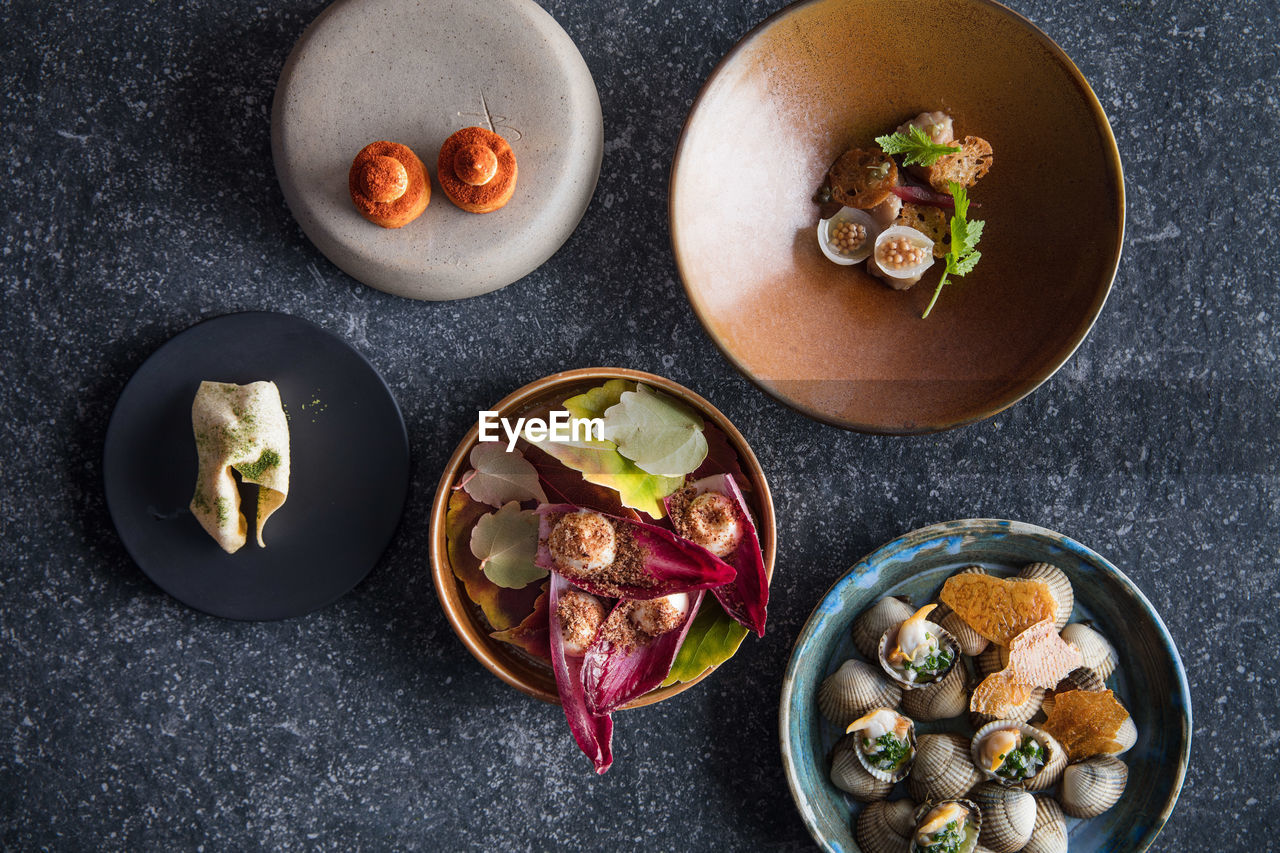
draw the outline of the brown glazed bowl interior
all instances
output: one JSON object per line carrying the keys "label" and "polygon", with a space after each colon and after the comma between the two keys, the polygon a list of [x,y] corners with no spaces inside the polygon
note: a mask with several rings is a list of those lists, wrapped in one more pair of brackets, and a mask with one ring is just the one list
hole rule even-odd
{"label": "brown glazed bowl interior", "polygon": [[[878,433],[916,433],[945,429],[992,416],[1032,391],[1064,363],[1090,330],[1104,303],[1119,263],[1124,227],[1124,187],[1119,156],[1105,113],[1077,68],[1048,37],[1015,13],[989,0],[809,0],[786,7],[734,46],[703,86],[685,126],[672,168],[670,210],[674,255],[689,298],[706,331],[735,366],[769,393],[811,417],[848,428]],[[922,111],[942,109],[954,116],[956,135],[980,135],[994,146],[992,171],[972,188],[970,218],[986,220],[978,268],[945,288],[929,319],[920,319],[943,267],[938,263],[908,292],[894,292],[865,272],[865,266],[843,267],[827,262],[816,244],[818,208],[813,199],[829,166],[848,147],[873,147],[875,138]]]}
{"label": "brown glazed bowl interior", "polygon": [[[432,574],[438,598],[455,633],[475,658],[500,679],[529,695],[548,702],[560,703],[554,675],[549,665],[513,646],[490,636],[491,627],[453,573],[447,552],[446,517],[451,489],[470,466],[468,456],[477,442],[478,428],[474,425],[455,449],[440,478],[431,513],[430,531]],[[512,419],[550,402],[558,406],[566,399],[615,378],[641,382],[685,403],[724,433],[738,455],[741,468],[750,480],[751,491],[746,495],[756,521],[767,574],[772,580],[776,548],[776,526],[771,494],[761,466],[742,435],[723,414],[701,396],[668,379],[641,371],[618,368],[584,368],[550,375],[522,387],[491,407],[501,417]],[[623,707],[632,708],[652,704],[684,691],[712,673],[712,667],[693,680],[654,690]]]}

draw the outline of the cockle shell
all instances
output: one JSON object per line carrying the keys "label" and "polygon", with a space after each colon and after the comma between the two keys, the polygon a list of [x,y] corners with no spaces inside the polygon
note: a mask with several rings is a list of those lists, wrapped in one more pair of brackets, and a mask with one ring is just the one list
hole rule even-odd
{"label": "cockle shell", "polygon": [[[973,657],[979,654],[990,645],[990,641],[975,630],[948,606],[939,602],[937,610],[930,616],[931,620],[940,625],[952,634],[957,641],[963,654]],[[977,565],[970,565],[956,574],[988,574],[985,569]]]}
{"label": "cockle shell", "polygon": [[[1057,783],[1067,765],[1066,751],[1051,735],[1026,723],[999,719],[979,728],[972,738],[970,755],[975,767],[984,778],[1009,787],[1018,787],[1031,791],[1045,790]],[[1017,730],[1021,735],[1035,738],[1045,750],[1046,761],[1034,776],[1019,783],[1015,783],[998,776],[984,765],[980,756],[981,742],[992,733],[1006,728]]]}
{"label": "cockle shell", "polygon": [[895,714],[898,719],[907,722],[907,733],[908,753],[904,762],[892,771],[887,771],[877,767],[872,764],[869,757],[862,749],[857,747],[857,739],[861,737],[861,732],[854,732],[849,735],[853,740],[855,754],[867,772],[874,777],[892,784],[898,782],[908,774],[914,759],[917,745],[914,721],[910,718],[901,714]]}
{"label": "cockle shell", "polygon": [[859,815],[855,827],[855,839],[860,850],[866,853],[907,853],[910,843],[908,835],[915,824],[907,825],[907,833],[900,833],[896,828],[904,824],[901,815],[904,805],[913,807],[907,816],[909,823],[914,810],[913,805],[909,800],[899,800],[891,802],[880,800],[865,807]]}
{"label": "cockle shell", "polygon": [[939,638],[939,648],[949,648],[952,653],[952,659],[948,669],[931,682],[916,682],[908,680],[889,663],[888,654],[896,640],[900,625],[891,626],[880,638],[878,648],[878,657],[882,670],[896,683],[906,690],[920,689],[930,684],[943,680],[959,664],[960,658],[959,644],[948,631],[935,623],[930,622],[930,632]]}
{"label": "cockle shell", "polygon": [[974,657],[974,664],[978,679],[978,681],[1005,668],[1008,664],[1008,650],[1004,647],[990,643],[986,649]]}
{"label": "cockle shell", "polygon": [[1036,815],[1035,797],[1020,788],[1006,788],[991,781],[978,786],[971,795],[981,810],[983,818],[980,842],[996,853],[1013,853],[1022,849],[1030,838]]}
{"label": "cockle shell", "polygon": [[901,700],[902,691],[900,687],[886,679],[879,669],[861,661],[851,659],[846,661],[831,675],[824,680],[818,691],[818,707],[825,718],[843,731],[848,725],[871,709],[879,707],[896,708]]}
{"label": "cockle shell", "polygon": [[1113,754],[1119,755],[1126,752],[1133,747],[1137,740],[1137,729],[1131,715],[1121,724],[1115,736],[1115,740],[1119,747]]}
{"label": "cockle shell", "polygon": [[947,719],[963,714],[969,706],[969,697],[966,673],[963,666],[955,666],[943,679],[913,690],[904,691],[900,710],[915,721],[929,721]]}
{"label": "cockle shell", "polygon": [[966,834],[969,840],[958,849],[957,853],[975,853],[979,837],[983,827],[984,817],[980,808],[971,800],[959,798],[947,798],[942,800],[925,802],[916,807],[914,815],[914,824],[908,836],[908,841],[912,842],[911,851],[917,849],[914,844],[914,836],[921,825],[932,811],[937,807],[951,803],[958,805],[964,809],[967,813],[965,820],[972,825],[972,831]]}
{"label": "cockle shell", "polygon": [[1058,798],[1066,814],[1081,818],[1092,818],[1109,809],[1121,796],[1127,783],[1128,767],[1122,760],[1111,756],[1098,756],[1070,765],[1065,769]]}
{"label": "cockle shell", "polygon": [[983,778],[970,759],[968,739],[960,735],[945,733],[941,734],[923,734],[918,736],[915,760],[906,781],[908,791],[917,801],[932,801],[949,799],[964,796]]}
{"label": "cockle shell", "polygon": [[[1018,722],[1026,722],[1036,715],[1042,705],[1046,692],[1043,688],[1036,687],[1032,689],[1027,701],[1011,709],[1000,719]],[[971,712],[969,716],[970,722],[976,728],[980,728],[998,719],[987,714]]]}
{"label": "cockle shell", "polygon": [[1072,623],[1065,626],[1060,633],[1063,640],[1075,646],[1081,654],[1084,666],[1094,670],[1104,682],[1114,672],[1118,659],[1114,647],[1098,632],[1089,626],[1082,623]]}
{"label": "cockle shell", "polygon": [[1074,608],[1074,592],[1070,581],[1062,570],[1048,563],[1038,562],[1026,566],[1018,573],[1018,577],[1030,579],[1038,579],[1047,583],[1057,605],[1055,613],[1055,626],[1059,631],[1069,622]]}
{"label": "cockle shell", "polygon": [[1063,811],[1056,801],[1046,796],[1038,796],[1036,800],[1036,815],[1030,840],[1021,853],[1068,853],[1068,835]]}
{"label": "cockle shell", "polygon": [[876,658],[880,638],[888,629],[902,622],[914,613],[914,609],[901,598],[889,596],[880,599],[861,613],[854,621],[852,627],[852,638],[855,646],[866,659],[872,660]]}
{"label": "cockle shell", "polygon": [[888,796],[894,785],[893,781],[878,778],[870,774],[859,759],[856,736],[847,736],[839,741],[833,751],[830,778],[833,785],[847,793],[854,799],[861,802],[870,802],[883,799]]}

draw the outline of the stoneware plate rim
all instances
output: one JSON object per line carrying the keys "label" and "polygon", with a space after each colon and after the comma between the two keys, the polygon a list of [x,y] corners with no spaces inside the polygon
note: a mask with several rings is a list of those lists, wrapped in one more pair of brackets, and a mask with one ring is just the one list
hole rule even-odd
{"label": "stoneware plate rim", "polygon": [[[956,561],[962,561],[965,551],[1004,537],[1017,537],[1032,543],[1052,543],[1118,584],[1139,606],[1138,618],[1145,618],[1158,637],[1176,681],[1181,714],[1180,749],[1168,759],[1177,762],[1175,780],[1157,818],[1143,838],[1131,847],[1106,847],[1108,853],[1141,853],[1153,843],[1173,810],[1185,779],[1192,739],[1192,709],[1186,672],[1172,637],[1156,609],[1134,582],[1103,556],[1065,535],[1030,523],[1000,519],[976,518],[942,522],[915,529],[873,550],[833,583],[816,605],[798,635],[784,675],[779,708],[779,737],[784,771],[793,800],[810,834],[823,849],[835,853],[851,853],[860,849],[854,841],[833,837],[824,831],[797,766],[811,758],[810,722],[815,698],[798,699],[801,664],[812,647],[824,644],[833,633],[847,632],[855,615],[885,592],[885,582],[878,578],[879,569],[905,550],[919,554],[933,543],[957,542]],[[862,591],[842,606],[840,596],[853,588]],[[843,815],[843,825],[849,826],[849,814]]]}
{"label": "stoneware plate rim", "polygon": [[842,0],[796,0],[767,17],[741,37],[715,66],[698,91],[683,122],[668,178],[668,218],[671,244],[679,278],[691,307],[707,335],[729,363],[756,387],[783,405],[807,417],[829,425],[867,434],[888,435],[926,434],[966,426],[994,416],[1024,399],[1055,375],[1073,356],[1095,326],[1113,287],[1123,252],[1127,205],[1122,160],[1109,119],[1096,94],[1084,75],[1057,42],[1023,15],[995,0],[959,0],[1006,14],[1042,41],[1078,84],[1105,142],[1107,162],[1113,173],[1118,211],[1118,231],[1115,242],[1115,251],[1105,276],[1105,280],[1078,332],[1046,367],[999,400],[993,407],[977,408],[961,417],[923,424],[917,428],[901,429],[879,424],[854,421],[816,408],[783,394],[768,382],[754,375],[723,340],[711,331],[710,319],[694,297],[689,281],[675,224],[676,182],[690,127],[705,97],[715,82],[755,38],[806,6]]}
{"label": "stoneware plate rim", "polygon": [[[448,559],[445,524],[449,497],[454,483],[469,464],[468,456],[478,437],[478,426],[473,425],[460,441],[441,474],[432,506],[430,520],[430,564],[437,597],[453,631],[471,654],[490,672],[511,686],[532,697],[557,705],[560,697],[554,690],[545,690],[525,679],[504,661],[503,642],[493,639],[472,619],[465,593],[454,575]],[[702,396],[680,384],[655,374],[627,368],[605,367],[587,367],[554,373],[524,385],[502,398],[492,409],[502,414],[545,396],[555,388],[619,379],[646,383],[690,405],[724,432],[738,454],[741,467],[752,479],[758,495],[759,531],[767,575],[772,582],[776,555],[776,517],[770,489],[762,467],[747,441],[723,413]],[[719,666],[708,669],[694,679],[657,689],[622,707],[627,709],[641,707],[665,700],[694,686],[716,670]]]}

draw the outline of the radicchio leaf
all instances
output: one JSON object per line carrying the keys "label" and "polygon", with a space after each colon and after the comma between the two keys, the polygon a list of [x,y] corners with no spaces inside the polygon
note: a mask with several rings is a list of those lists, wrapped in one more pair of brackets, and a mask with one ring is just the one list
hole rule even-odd
{"label": "radicchio leaf", "polygon": [[[727,613],[740,623],[754,631],[760,636],[764,636],[769,586],[757,533],[747,504],[733,477],[726,474],[707,477],[689,484],[677,494],[694,496],[709,492],[723,494],[732,500],[738,510],[741,536],[734,550],[725,556],[724,560],[735,568],[737,574],[734,581],[712,590]],[[663,500],[670,515],[676,503],[674,495]],[[681,532],[681,520],[673,514],[671,520],[677,532]]]}
{"label": "radicchio leaf", "polygon": [[555,573],[565,573],[574,584],[591,593],[610,598],[650,599],[676,593],[713,588],[732,581],[736,575],[734,568],[704,549],[663,528],[586,509],[611,521],[618,536],[620,548],[634,548],[641,556],[636,577],[601,579],[571,572],[556,564],[548,544],[555,521],[561,516],[585,509],[571,504],[542,505],[535,511],[541,516],[536,564]]}
{"label": "radicchio leaf", "polygon": [[479,561],[470,550],[471,531],[478,520],[491,510],[488,506],[475,501],[462,491],[454,491],[450,496],[446,520],[446,542],[450,565],[456,578],[464,585],[468,596],[481,610],[493,629],[501,631],[519,624],[532,609],[540,588],[534,583],[519,589],[505,589],[492,582],[483,572]]}
{"label": "radicchio leaf", "polygon": [[616,604],[603,629],[584,657],[582,671],[588,709],[596,713],[610,712],[660,686],[667,677],[705,595],[704,590],[690,596],[688,609],[679,625],[641,645],[630,648],[610,642],[608,627],[613,620],[630,620],[629,609],[638,602],[622,600]]}
{"label": "radicchio leaf", "polygon": [[551,658],[562,706],[573,737],[584,754],[591,759],[598,775],[605,773],[612,764],[611,744],[613,725],[610,714],[593,714],[587,706],[582,675],[583,658],[566,654],[558,620],[559,596],[571,586],[567,581],[553,572],[550,580],[549,613],[548,617]]}
{"label": "radicchio leaf", "polygon": [[541,586],[542,592],[534,602],[534,609],[520,624],[506,630],[491,632],[491,637],[520,647],[530,654],[543,660],[550,661],[549,633],[549,584],[545,580]]}

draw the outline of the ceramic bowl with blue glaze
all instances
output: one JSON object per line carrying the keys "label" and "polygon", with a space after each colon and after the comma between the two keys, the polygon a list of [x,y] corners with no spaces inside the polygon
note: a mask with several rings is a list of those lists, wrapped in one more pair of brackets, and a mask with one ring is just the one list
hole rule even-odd
{"label": "ceramic bowl with blue glaze", "polygon": [[[784,766],[794,800],[811,834],[827,851],[860,851],[852,832],[860,807],[829,782],[829,755],[841,732],[822,717],[816,703],[817,687],[847,659],[857,657],[850,630],[855,617],[882,596],[905,595],[918,607],[933,600],[945,579],[967,565],[980,564],[996,575],[1008,577],[1030,562],[1048,562],[1064,570],[1076,592],[1072,621],[1087,620],[1113,643],[1120,661],[1108,684],[1132,715],[1139,733],[1136,745],[1121,757],[1130,768],[1127,790],[1115,806],[1092,820],[1067,819],[1071,850],[1116,853],[1147,850],[1170,815],[1181,788],[1188,761],[1191,739],[1191,705],[1185,673],[1173,640],[1150,602],[1124,574],[1099,554],[1061,534],[1026,523],[987,519],[968,519],[937,524],[908,533],[868,555],[830,589],[813,612],[797,640],[784,678],[780,710],[780,732]],[[918,731],[972,731],[959,719],[920,724]],[[890,798],[903,796],[900,785]]]}

